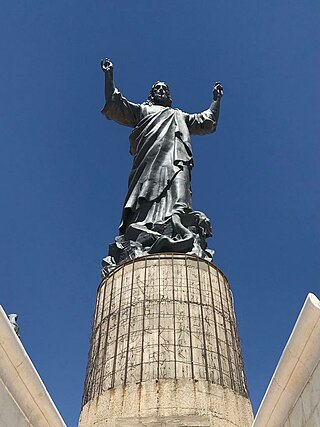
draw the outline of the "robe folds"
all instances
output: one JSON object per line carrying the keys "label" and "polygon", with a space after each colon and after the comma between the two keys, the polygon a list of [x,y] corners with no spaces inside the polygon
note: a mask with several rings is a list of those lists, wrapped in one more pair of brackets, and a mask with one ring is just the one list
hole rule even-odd
{"label": "robe folds", "polygon": [[[146,103],[136,104],[129,101],[115,88],[112,98],[101,111],[109,120],[134,128],[129,138],[130,144],[130,152],[133,156],[133,163],[128,183],[128,191],[124,204],[120,229],[120,236],[123,236],[122,241],[140,241],[144,247],[150,247],[161,234],[169,234],[162,228],[174,214],[182,216],[192,213],[191,186],[191,172],[193,165],[193,156],[190,138],[190,134],[202,135],[214,132],[216,128],[216,119],[213,112],[209,109],[199,114],[187,114],[178,109]],[[181,235],[181,229],[178,233],[171,225],[169,233],[171,238],[178,240]],[[144,234],[153,235],[153,241],[140,237]]]}

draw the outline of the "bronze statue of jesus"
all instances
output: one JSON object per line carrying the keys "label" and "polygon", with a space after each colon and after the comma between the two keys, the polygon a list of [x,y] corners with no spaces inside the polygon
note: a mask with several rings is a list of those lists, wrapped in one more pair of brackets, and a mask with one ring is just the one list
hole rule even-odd
{"label": "bronze statue of jesus", "polygon": [[193,254],[208,260],[212,259],[212,252],[207,247],[206,238],[212,235],[210,220],[201,212],[192,210],[191,185],[191,172],[193,165],[193,159],[190,135],[204,135],[216,131],[223,89],[220,83],[216,83],[213,90],[213,101],[208,109],[199,114],[189,114],[173,107],[169,87],[165,82],[157,81],[152,87],[146,103],[138,104],[128,101],[115,86],[113,75],[113,65],[110,59],[101,61],[101,67],[105,74],[105,93],[106,103],[101,113],[109,119],[133,128],[130,137],[130,153],[134,156],[132,169],[129,178],[127,195],[124,204],[119,235],[109,249],[109,256],[103,260],[104,273],[106,273],[123,261],[148,254],[160,252],[180,252]]}

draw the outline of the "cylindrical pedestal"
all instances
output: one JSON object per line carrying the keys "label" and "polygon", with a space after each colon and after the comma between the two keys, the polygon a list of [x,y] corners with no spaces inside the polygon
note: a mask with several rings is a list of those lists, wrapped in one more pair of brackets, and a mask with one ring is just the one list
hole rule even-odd
{"label": "cylindrical pedestal", "polygon": [[250,427],[253,419],[251,405],[248,397],[231,293],[228,282],[222,272],[212,264],[193,256],[175,253],[171,254],[156,254],[134,260],[120,266],[101,282],[98,291],[79,427],[100,426],[181,426]]}

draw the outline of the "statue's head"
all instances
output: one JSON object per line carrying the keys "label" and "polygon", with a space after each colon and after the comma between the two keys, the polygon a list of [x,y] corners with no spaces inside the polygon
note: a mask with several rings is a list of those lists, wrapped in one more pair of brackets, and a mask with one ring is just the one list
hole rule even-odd
{"label": "statue's head", "polygon": [[159,105],[167,107],[172,105],[172,99],[171,99],[169,86],[164,82],[160,81],[157,81],[152,87],[149,94],[147,103],[152,104]]}

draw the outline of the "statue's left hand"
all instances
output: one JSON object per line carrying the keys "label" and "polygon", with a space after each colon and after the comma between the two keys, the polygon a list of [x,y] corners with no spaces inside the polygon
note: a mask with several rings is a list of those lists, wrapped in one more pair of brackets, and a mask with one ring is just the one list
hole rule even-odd
{"label": "statue's left hand", "polygon": [[216,82],[214,87],[213,90],[213,99],[216,100],[221,99],[223,95],[223,87],[220,82]]}

